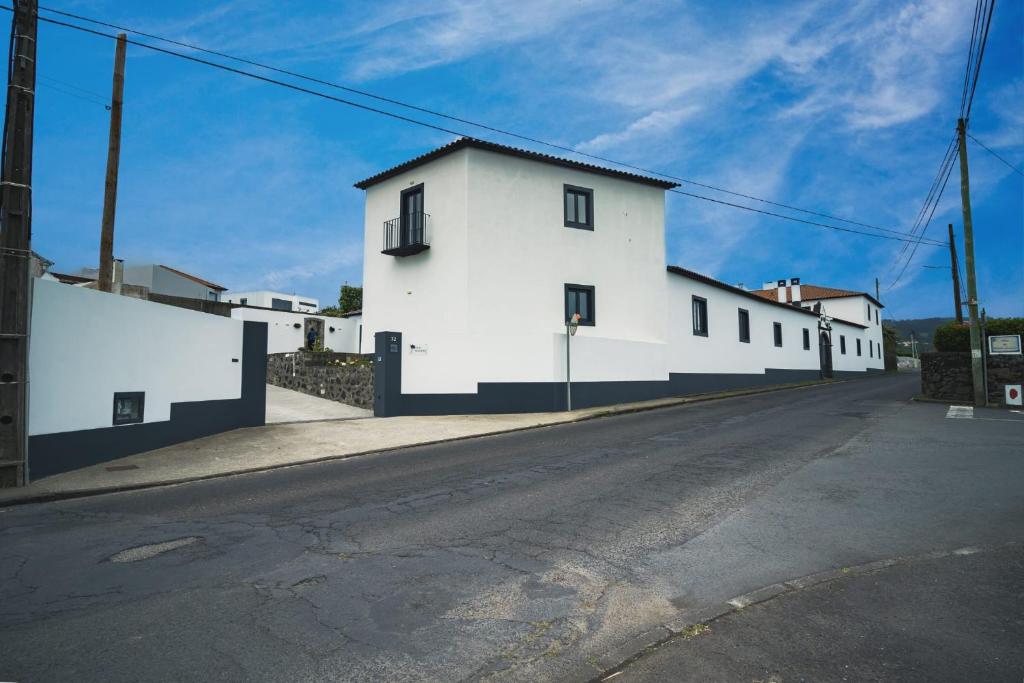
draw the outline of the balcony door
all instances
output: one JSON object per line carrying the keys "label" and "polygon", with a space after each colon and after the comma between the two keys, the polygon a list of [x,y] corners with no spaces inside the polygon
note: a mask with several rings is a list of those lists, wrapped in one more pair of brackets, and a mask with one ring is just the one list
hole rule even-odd
{"label": "balcony door", "polygon": [[423,184],[401,192],[401,233],[400,238],[401,246],[423,243],[424,219],[424,201]]}

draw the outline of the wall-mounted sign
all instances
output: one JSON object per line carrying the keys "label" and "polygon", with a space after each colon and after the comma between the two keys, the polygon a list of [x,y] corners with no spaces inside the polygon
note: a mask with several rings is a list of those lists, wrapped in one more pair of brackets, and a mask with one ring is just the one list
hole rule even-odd
{"label": "wall-mounted sign", "polygon": [[993,355],[1020,355],[1022,352],[1021,339],[1021,335],[993,335],[988,337],[989,349],[989,353]]}

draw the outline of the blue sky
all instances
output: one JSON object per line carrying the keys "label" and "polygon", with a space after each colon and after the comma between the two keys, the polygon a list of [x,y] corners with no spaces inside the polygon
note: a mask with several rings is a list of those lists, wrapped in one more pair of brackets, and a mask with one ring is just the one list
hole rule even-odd
{"label": "blue sky", "polygon": [[[758,196],[901,230],[910,230],[955,126],[974,4],[964,0],[905,2],[622,2],[546,0],[440,0],[430,3],[343,2],[52,0],[52,6],[284,67],[589,152]],[[234,289],[268,288],[317,296],[326,304],[336,299],[339,283],[361,283],[363,195],[351,183],[452,139],[446,135],[129,46],[115,255],[132,262],[158,262],[187,270]],[[922,245],[903,279],[890,290],[899,242],[839,234],[669,194],[667,209],[668,261],[738,284],[798,276],[805,282],[871,291],[878,276],[889,318],[951,315],[949,272],[919,266],[948,264],[946,250]],[[35,163],[34,247],[66,272],[96,264],[109,116],[102,105],[70,96],[67,84],[103,95],[109,93],[112,41],[44,24],[40,28]],[[1024,179],[974,144],[969,146],[980,296],[991,315],[1024,315]],[[1021,0],[999,0],[970,124],[972,134],[1020,168],[1024,168],[1024,11]],[[927,234],[942,238],[949,221],[960,231],[959,185],[955,173]],[[450,122],[458,130],[511,145],[520,142]]]}

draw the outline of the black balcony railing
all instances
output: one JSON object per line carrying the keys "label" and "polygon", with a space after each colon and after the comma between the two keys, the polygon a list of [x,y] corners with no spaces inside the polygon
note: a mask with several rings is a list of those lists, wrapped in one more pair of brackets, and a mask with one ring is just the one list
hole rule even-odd
{"label": "black balcony railing", "polygon": [[423,212],[415,212],[384,222],[383,248],[382,253],[387,255],[402,256],[407,256],[419,253],[429,248],[428,224],[429,215]]}

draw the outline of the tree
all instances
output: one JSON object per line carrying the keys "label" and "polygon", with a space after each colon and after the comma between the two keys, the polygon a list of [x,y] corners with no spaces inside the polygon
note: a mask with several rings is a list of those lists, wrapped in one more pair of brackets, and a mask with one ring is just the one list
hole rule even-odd
{"label": "tree", "polygon": [[356,287],[345,284],[340,287],[338,307],[343,314],[362,309],[362,295],[363,291],[362,287]]}

